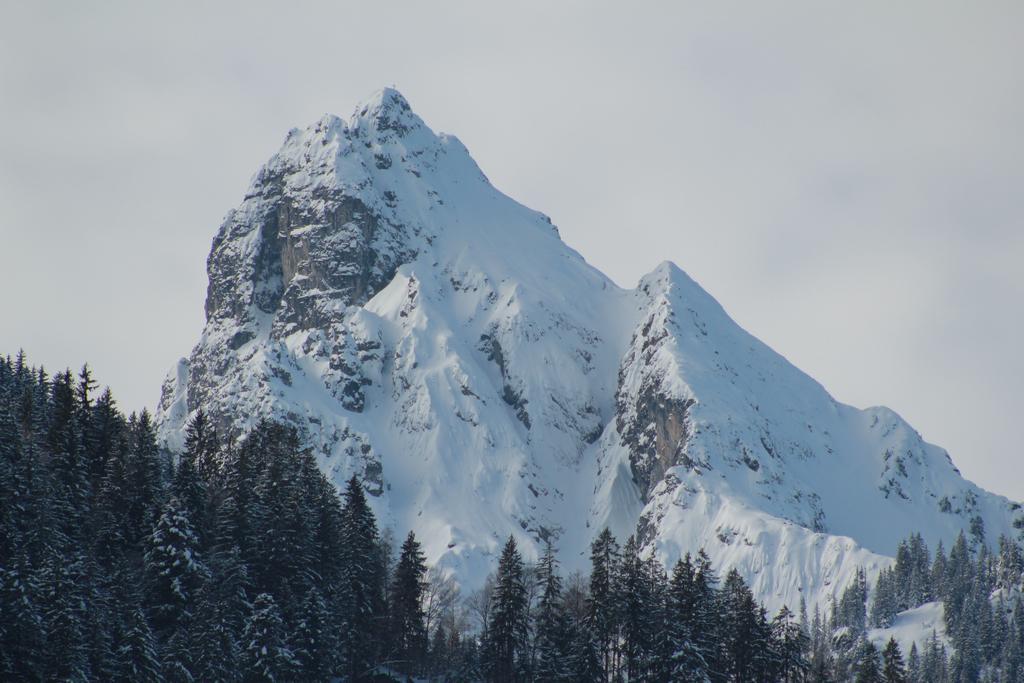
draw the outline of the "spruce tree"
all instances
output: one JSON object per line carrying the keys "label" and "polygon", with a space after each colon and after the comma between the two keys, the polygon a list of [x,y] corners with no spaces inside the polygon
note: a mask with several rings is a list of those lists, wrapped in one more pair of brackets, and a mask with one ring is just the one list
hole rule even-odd
{"label": "spruce tree", "polygon": [[125,474],[126,514],[128,518],[128,526],[125,530],[126,542],[140,548],[150,533],[160,511],[160,504],[164,495],[164,482],[162,477],[155,432],[148,412],[144,410],[139,414],[130,416],[128,422],[129,442],[124,465]]}
{"label": "spruce tree", "polygon": [[315,681],[325,681],[330,679],[337,669],[339,641],[338,634],[331,629],[331,622],[327,604],[319,590],[314,586],[309,588],[300,608],[292,640],[296,669],[301,679]]}
{"label": "spruce tree", "polygon": [[219,467],[218,457],[219,449],[216,431],[212,423],[203,410],[199,408],[186,426],[185,443],[185,452],[189,454],[194,465],[202,481],[212,481]]}
{"label": "spruce tree", "polygon": [[718,578],[704,549],[699,549],[694,562],[693,594],[696,619],[693,636],[696,647],[705,664],[706,670],[712,680],[717,681],[722,679],[727,668],[724,658],[724,649],[727,638],[724,615],[720,607],[718,591]]}
{"label": "spruce tree", "polygon": [[86,561],[83,555],[74,549],[69,549],[59,552],[54,549],[47,557],[41,572],[41,608],[45,632],[41,666],[44,680],[86,681],[93,676],[89,664],[86,623],[86,612],[88,608],[85,571]]}
{"label": "spruce tree", "polygon": [[247,621],[243,637],[244,648],[242,659],[243,680],[247,682],[271,683],[290,680],[294,672],[296,664],[293,654],[287,645],[284,627],[279,609],[272,596],[262,592],[253,601],[251,613]]}
{"label": "spruce tree", "polygon": [[499,561],[494,588],[493,602],[484,651],[488,680],[498,683],[508,683],[518,679],[518,671],[521,666],[527,639],[528,619],[528,605],[523,563],[514,539],[511,535],[504,547]]}
{"label": "spruce tree", "polygon": [[157,644],[141,606],[137,606],[128,611],[124,637],[116,651],[115,680],[127,682],[160,683],[164,680],[161,661],[157,651]]}
{"label": "spruce tree", "polygon": [[882,655],[882,680],[886,683],[907,683],[907,673],[900,648],[895,639],[891,637],[884,648]]}
{"label": "spruce tree", "polygon": [[752,680],[756,669],[755,658],[759,644],[759,619],[758,608],[751,592],[737,571],[733,568],[727,575],[722,587],[721,598],[722,633],[724,637],[722,641],[722,671],[735,680]]}
{"label": "spruce tree", "polygon": [[780,680],[786,683],[802,680],[810,667],[804,656],[807,646],[807,637],[802,628],[800,623],[796,621],[787,606],[783,607],[772,622],[772,635],[778,654],[778,670]]}
{"label": "spruce tree", "polygon": [[616,579],[620,558],[619,547],[609,529],[605,528],[591,545],[591,564],[589,610],[589,629],[594,640],[599,658],[602,679],[607,679],[615,673],[617,663],[616,659],[619,635],[619,625],[616,584]]}
{"label": "spruce tree", "polygon": [[249,618],[252,608],[248,598],[252,585],[247,568],[237,547],[231,544],[214,548],[211,552],[209,561],[210,577],[202,586],[196,595],[194,613],[190,623],[192,639],[196,646],[193,672],[197,680],[233,681],[237,679],[241,660],[243,631]]}
{"label": "spruce tree", "polygon": [[537,579],[541,594],[537,609],[535,630],[536,664],[535,675],[539,681],[570,681],[571,637],[571,629],[562,598],[562,580],[558,572],[558,564],[552,544],[549,539],[537,568]]}
{"label": "spruce tree", "polygon": [[879,665],[877,649],[870,640],[864,640],[858,653],[858,661],[856,669],[856,683],[882,683],[883,679],[881,669]]}
{"label": "spruce tree", "polygon": [[165,507],[148,541],[145,557],[146,594],[154,625],[158,630],[174,628],[188,613],[196,592],[203,583],[205,571],[198,554],[198,542],[192,530],[190,522],[181,504],[176,498],[172,498]]}
{"label": "spruce tree", "polygon": [[24,554],[20,552],[14,556],[8,556],[0,561],[0,679],[13,680],[36,680],[42,677],[41,660],[45,639],[43,616],[40,609],[37,577],[28,564]]}
{"label": "spruce tree", "polygon": [[374,517],[367,503],[362,487],[354,475],[349,481],[345,490],[341,521],[344,544],[341,560],[345,568],[348,583],[346,595],[350,603],[347,609],[348,616],[344,641],[344,651],[347,658],[348,675],[354,680],[362,680],[377,662],[384,608],[383,597],[383,570],[379,548],[379,535]]}
{"label": "spruce tree", "polygon": [[52,458],[51,462],[56,490],[52,501],[57,509],[62,533],[75,542],[85,537],[87,531],[80,522],[85,520],[90,496],[90,480],[78,423],[74,379],[70,371],[57,374],[52,385],[52,407],[48,438],[48,445]]}
{"label": "spruce tree", "polygon": [[708,666],[697,634],[703,627],[700,618],[699,602],[703,596],[699,595],[696,572],[690,554],[688,553],[675,563],[670,582],[668,599],[669,605],[669,615],[667,621],[668,634],[672,644],[671,669],[673,679],[699,681],[708,680]]}
{"label": "spruce tree", "polygon": [[414,534],[411,530],[403,544],[393,579],[390,593],[389,638],[391,645],[391,658],[397,671],[409,675],[421,672],[427,649],[427,635],[423,605],[426,571],[425,558]]}
{"label": "spruce tree", "polygon": [[647,580],[645,566],[639,555],[639,547],[634,536],[630,536],[623,549],[621,561],[616,579],[616,599],[620,622],[625,674],[628,680],[635,680],[640,677],[647,654],[650,650],[652,636],[649,610],[653,598],[648,592],[649,584]]}
{"label": "spruce tree", "polygon": [[907,681],[910,683],[920,683],[921,679],[921,662],[919,653],[916,642],[911,645],[908,655],[907,664]]}
{"label": "spruce tree", "polygon": [[188,448],[179,456],[170,489],[170,494],[177,498],[191,523],[198,540],[202,543],[207,540],[207,501],[206,486],[200,475],[196,465],[196,453]]}

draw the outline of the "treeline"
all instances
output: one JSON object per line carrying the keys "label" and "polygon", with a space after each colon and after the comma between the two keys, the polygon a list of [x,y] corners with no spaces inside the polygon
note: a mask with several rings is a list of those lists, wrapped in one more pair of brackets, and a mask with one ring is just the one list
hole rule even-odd
{"label": "treeline", "polygon": [[640,558],[633,538],[621,549],[607,531],[594,543],[590,581],[576,575],[565,588],[551,547],[537,566],[525,564],[510,537],[489,587],[463,601],[451,580],[428,570],[416,539],[411,533],[394,560],[389,538],[382,538],[359,483],[352,479],[340,499],[291,429],[263,421],[238,445],[222,444],[201,412],[188,425],[184,451],[176,460],[160,452],[148,413],[122,415],[108,389],[99,395],[87,366],[77,377],[67,370],[51,378],[19,357],[0,359],[0,679],[11,680],[191,681],[366,680],[389,673],[443,676],[448,680],[776,680],[802,668],[802,634],[787,610],[770,622],[737,573],[730,573],[720,587],[706,554],[680,562],[669,577],[658,563]]}
{"label": "treeline", "polygon": [[[809,680],[905,681],[909,683],[1016,683],[1024,680],[1024,606],[1021,602],[1024,560],[1019,544],[1001,536],[994,554],[985,543],[983,526],[974,523],[970,542],[962,532],[947,555],[941,542],[932,556],[920,534],[913,534],[899,545],[894,564],[881,572],[872,592],[862,570],[838,600],[833,600],[826,619],[816,610],[810,625]],[[945,630],[950,649],[935,631],[920,644],[914,643],[905,655],[892,640],[881,654],[868,638],[868,628],[890,628],[900,612],[941,600]]]}
{"label": "treeline", "polygon": [[1024,681],[1024,607],[1021,603],[1021,590],[1024,577],[1024,557],[1018,544],[1004,536],[1000,536],[995,553],[985,544],[983,527],[975,523],[970,540],[961,532],[947,555],[941,542],[932,556],[920,535],[914,535],[899,545],[895,565],[880,574],[871,604],[870,623],[877,627],[889,627],[899,612],[934,601],[942,601],[946,632],[953,650],[951,656],[932,638],[921,658],[914,649],[909,656],[910,669],[921,673],[914,681]]}
{"label": "treeline", "polygon": [[[411,533],[398,549],[388,532],[381,533],[357,479],[350,480],[340,498],[291,428],[262,421],[239,443],[224,443],[201,412],[188,425],[184,452],[173,458],[159,449],[148,413],[123,415],[108,390],[99,394],[89,369],[50,376],[19,357],[0,359],[0,679],[15,681],[257,681],[402,680],[407,676],[449,681],[919,681],[970,680],[969,671],[996,672],[992,657],[984,654],[975,670],[960,664],[934,639],[920,658],[914,649],[906,662],[894,641],[880,655],[864,637],[869,619],[882,623],[905,605],[940,596],[956,607],[955,625],[965,633],[980,619],[983,587],[1020,584],[1020,553],[1011,543],[996,559],[962,540],[942,562],[941,584],[921,579],[924,564],[936,575],[919,538],[913,539],[881,581],[868,615],[866,580],[862,573],[824,619],[816,607],[813,619],[785,608],[771,619],[735,570],[720,578],[704,552],[682,558],[669,572],[656,560],[642,558],[633,537],[621,546],[606,529],[592,544],[590,574],[561,575],[555,551],[550,545],[537,563],[526,562],[510,537],[486,586],[464,598],[451,578],[427,566],[417,540]],[[982,630],[976,639],[980,653],[997,641],[1009,667],[1023,621],[996,607],[989,612],[994,636]],[[1017,670],[1000,664],[998,680],[1016,680]]]}
{"label": "treeline", "polygon": [[526,571],[512,539],[506,543],[492,584],[489,617],[483,621],[481,670],[487,680],[506,681],[801,681],[808,665],[804,657],[807,644],[806,634],[792,613],[785,608],[771,621],[737,572],[731,570],[721,584],[703,550],[694,559],[687,554],[668,574],[657,560],[640,558],[637,541],[631,536],[622,548],[606,529],[592,544],[589,580],[575,575],[565,590],[550,545],[533,571]]}
{"label": "treeline", "polygon": [[238,446],[224,446],[202,413],[189,424],[185,451],[176,462],[159,451],[149,414],[122,415],[108,390],[95,397],[95,384],[87,367],[76,377],[67,371],[49,378],[43,369],[30,368],[22,356],[0,362],[0,680],[140,681],[230,681],[364,679],[398,645],[390,639],[385,585],[387,557],[359,483],[352,480],[341,499],[300,445],[293,430],[263,422]]}

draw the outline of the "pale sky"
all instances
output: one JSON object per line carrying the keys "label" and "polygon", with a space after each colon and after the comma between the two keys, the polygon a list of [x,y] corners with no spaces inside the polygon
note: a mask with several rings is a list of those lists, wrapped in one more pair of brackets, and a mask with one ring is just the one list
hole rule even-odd
{"label": "pale sky", "polygon": [[621,285],[630,287],[661,260],[673,260],[713,294],[738,322],[853,406],[888,405],[950,454],[966,476],[999,493],[1024,500],[1024,470],[1017,424],[1024,407],[1024,50],[1024,2],[537,3],[435,2],[286,3],[0,2],[0,353],[24,349],[52,371],[88,361],[127,410],[155,406],[165,372],[194,345],[202,328],[206,253],[224,213],[238,204],[253,172],[279,147],[287,131],[329,112],[347,116],[359,101],[386,84],[399,88],[432,129],[457,134],[495,185],[523,203],[550,215],[566,241]]}

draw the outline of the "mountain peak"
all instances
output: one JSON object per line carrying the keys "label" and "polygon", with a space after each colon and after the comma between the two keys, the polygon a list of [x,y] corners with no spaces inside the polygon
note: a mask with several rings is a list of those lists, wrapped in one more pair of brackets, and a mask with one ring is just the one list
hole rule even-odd
{"label": "mountain peak", "polygon": [[424,126],[423,122],[413,111],[405,97],[397,89],[386,87],[375,92],[358,106],[350,122],[351,129],[359,131],[367,129],[381,136],[387,136],[393,133],[400,137],[406,135],[409,131]]}
{"label": "mountain peak", "polygon": [[162,443],[180,448],[190,416],[201,408],[230,439],[242,436],[262,415],[294,426],[335,484],[359,476],[383,525],[424,537],[427,557],[470,589],[482,585],[499,540],[512,534],[531,557],[553,536],[567,557],[585,559],[593,533],[607,526],[622,537],[635,531],[645,550],[670,564],[683,554],[708,547],[721,570],[737,568],[772,609],[801,600],[824,605],[865,565],[875,576],[902,537],[919,530],[929,542],[951,542],[979,519],[990,539],[1024,526],[1024,512],[963,480],[944,454],[887,410],[861,411],[834,401],[821,386],[738,326],[701,286],[669,261],[659,265],[631,291],[620,290],[561,241],[547,219],[494,189],[456,138],[432,133],[397,90],[385,87],[363,102],[348,121],[329,115],[289,136],[218,231],[210,254],[206,327],[187,361],[177,366],[165,384],[157,417]]}

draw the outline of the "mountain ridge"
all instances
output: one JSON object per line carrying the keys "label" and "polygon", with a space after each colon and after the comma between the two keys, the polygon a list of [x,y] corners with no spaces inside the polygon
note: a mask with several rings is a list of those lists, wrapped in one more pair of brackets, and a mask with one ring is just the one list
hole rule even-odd
{"label": "mountain ridge", "polygon": [[549,536],[582,565],[590,539],[606,525],[622,538],[636,530],[646,550],[667,561],[705,545],[722,569],[737,567],[768,607],[825,601],[864,565],[872,574],[887,564],[900,539],[917,530],[934,544],[980,522],[991,536],[1016,533],[1017,505],[963,480],[949,458],[887,408],[856,409],[837,402],[814,380],[734,323],[716,300],[673,263],[663,261],[632,290],[620,288],[562,242],[550,219],[495,190],[457,137],[432,132],[397,91],[384,88],[346,120],[328,114],[307,128],[290,130],[282,148],[256,173],[240,206],[228,214],[212,244],[204,331],[195,349],[170,372],[156,414],[162,443],[177,450],[188,418],[201,406],[232,437],[242,435],[259,415],[294,424],[316,453],[320,466],[337,485],[356,473],[374,496],[374,510],[400,534],[415,528],[429,559],[476,586],[503,538],[514,533],[529,555]]}

